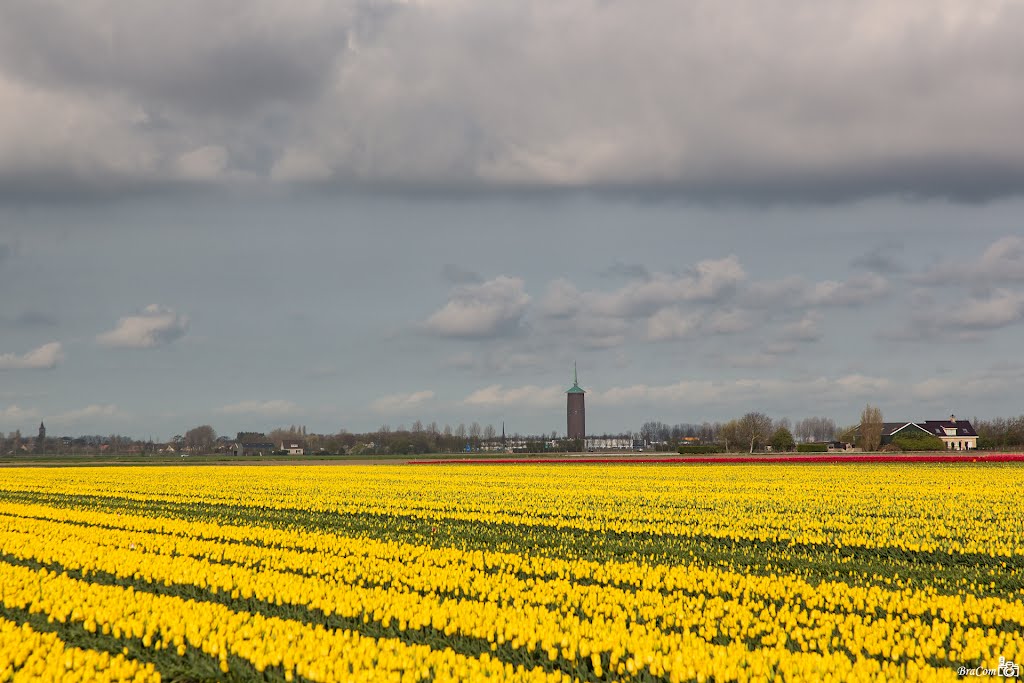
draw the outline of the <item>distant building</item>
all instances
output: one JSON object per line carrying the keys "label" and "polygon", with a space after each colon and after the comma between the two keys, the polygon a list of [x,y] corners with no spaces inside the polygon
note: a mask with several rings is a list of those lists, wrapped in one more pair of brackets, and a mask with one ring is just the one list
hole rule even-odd
{"label": "distant building", "polygon": [[959,420],[952,414],[948,420],[884,423],[882,433],[882,443],[891,443],[895,437],[910,430],[918,430],[942,440],[947,450],[962,451],[977,449],[978,436],[974,428],[968,420]]}
{"label": "distant building", "polygon": [[38,437],[35,443],[35,452],[41,452],[45,449],[46,429],[44,424],[41,420],[38,433]]}
{"label": "distant building", "polygon": [[232,446],[231,451],[233,455],[241,456],[246,455],[268,455],[277,450],[275,444],[267,441],[236,441]]}
{"label": "distant building", "polygon": [[585,439],[586,432],[585,423],[585,392],[578,384],[578,378],[575,363],[574,364],[574,383],[572,387],[567,390],[567,437],[570,439]]}
{"label": "distant building", "polygon": [[629,435],[610,436],[606,435],[604,436],[590,436],[585,439],[585,448],[589,451],[616,450],[631,450],[633,447],[633,438]]}
{"label": "distant building", "polygon": [[290,455],[304,455],[305,444],[302,440],[292,439],[282,439],[280,450],[287,452]]}

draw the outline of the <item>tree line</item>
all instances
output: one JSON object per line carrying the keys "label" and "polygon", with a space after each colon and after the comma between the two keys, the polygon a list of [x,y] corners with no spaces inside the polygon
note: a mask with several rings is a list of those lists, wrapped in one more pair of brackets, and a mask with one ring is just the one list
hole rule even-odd
{"label": "tree line", "polygon": [[726,451],[738,451],[745,450],[751,452],[771,446],[773,450],[791,450],[799,443],[832,441],[839,430],[834,420],[826,417],[808,417],[792,423],[789,418],[773,419],[761,412],[750,412],[738,418],[723,422],[705,422],[698,424],[683,423],[671,425],[658,421],[648,421],[643,424],[638,434],[646,443],[662,445],[672,449],[690,440],[707,445],[715,445]]}
{"label": "tree line", "polygon": [[[761,412],[750,412],[729,421],[670,424],[656,420],[645,421],[638,430],[613,435],[672,451],[686,442],[713,445],[725,451],[752,452],[770,447],[775,451],[793,450],[797,444],[837,441],[852,443],[865,450],[882,449],[883,416],[880,409],[869,404],[862,412],[859,425],[840,427],[831,418],[816,416],[792,422],[787,418],[773,419]],[[342,429],[335,433],[311,433],[302,424],[276,428],[264,433],[246,435],[249,439],[278,445],[285,439],[302,439],[309,454],[409,454],[462,452],[501,445],[501,434],[495,426],[478,422],[440,425],[416,420],[408,427],[383,424],[374,431],[355,433]],[[212,425],[199,425],[163,443],[117,435],[93,435],[74,437],[48,437],[42,442],[17,430],[0,435],[0,454],[39,453],[77,454],[105,453],[120,454],[151,454],[167,450],[167,446],[196,453],[211,453],[227,450],[234,438],[219,437]],[[1018,417],[971,420],[979,436],[978,448],[1006,450],[1024,449],[1024,418]],[[554,431],[546,434],[526,435],[515,433],[507,435],[506,443],[515,443],[521,451],[582,450],[585,444],[568,440]],[[928,444],[908,444],[906,449],[922,448]]]}

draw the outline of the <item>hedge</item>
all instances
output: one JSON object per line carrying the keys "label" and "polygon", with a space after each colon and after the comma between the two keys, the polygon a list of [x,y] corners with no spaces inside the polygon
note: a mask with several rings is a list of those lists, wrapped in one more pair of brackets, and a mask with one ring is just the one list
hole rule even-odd
{"label": "hedge", "polygon": [[945,444],[940,438],[921,432],[900,434],[893,438],[893,443],[904,451],[934,451],[945,450]]}
{"label": "hedge", "polygon": [[679,454],[709,454],[723,452],[720,447],[713,445],[685,445],[679,447],[678,450]]}
{"label": "hedge", "polygon": [[828,452],[828,445],[824,443],[807,443],[805,444],[798,444],[796,448],[798,453],[813,453]]}

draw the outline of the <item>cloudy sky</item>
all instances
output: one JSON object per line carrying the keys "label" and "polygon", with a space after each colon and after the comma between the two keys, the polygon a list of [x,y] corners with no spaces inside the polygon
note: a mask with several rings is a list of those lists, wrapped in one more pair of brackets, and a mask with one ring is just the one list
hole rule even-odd
{"label": "cloudy sky", "polygon": [[715,2],[537,1],[179,2],[10,0],[0,5],[0,431],[32,431],[44,418],[52,434],[118,433],[163,439],[205,422],[224,433],[299,423],[319,432],[427,422],[501,424],[520,432],[564,430],[564,392],[578,361],[591,433],[637,429],[644,420],[700,422],[760,410],[777,417],[823,415],[851,424],[868,401],[893,420],[1019,414],[1024,367],[1024,139],[1019,132],[1024,102],[1024,3],[1007,1]]}

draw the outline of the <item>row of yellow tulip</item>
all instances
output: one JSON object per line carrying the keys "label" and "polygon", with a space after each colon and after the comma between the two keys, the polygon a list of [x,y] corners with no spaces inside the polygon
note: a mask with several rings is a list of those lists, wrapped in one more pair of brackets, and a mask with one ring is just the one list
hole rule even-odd
{"label": "row of yellow tulip", "polygon": [[[239,657],[260,671],[275,666],[313,680],[406,676],[545,679],[562,669],[590,680],[600,677],[741,680],[775,675],[794,679],[953,679],[958,666],[985,666],[1024,655],[1020,570],[1022,519],[1013,503],[1024,494],[1024,468],[864,466],[846,468],[766,466],[743,467],[353,468],[178,468],[167,470],[6,470],[0,488],[0,594],[8,614],[37,612],[117,639],[142,636],[155,652],[190,648],[222,661]],[[786,553],[790,543],[822,545],[821,557],[856,547],[906,555],[915,577],[860,575],[861,554],[836,554],[836,579],[810,581]],[[639,554],[633,562],[600,555],[606,532],[690,539],[690,555]],[[692,560],[715,540],[737,540],[763,557],[751,572]],[[928,580],[929,562],[953,576],[961,565],[1000,581],[981,586]],[[593,547],[545,544],[566,528]],[[422,525],[393,525],[393,520],[420,520],[449,531],[434,538]],[[331,654],[341,647],[372,654],[355,661]],[[199,624],[192,633],[179,629],[181,623]],[[941,553],[915,560],[918,551]]]}
{"label": "row of yellow tulip", "polygon": [[0,681],[24,681],[57,680],[72,683],[78,681],[96,683],[119,681],[151,682],[160,680],[159,674],[151,664],[141,664],[120,654],[111,655],[106,652],[99,652],[70,646],[59,639],[55,633],[36,631],[27,624],[18,624],[8,619],[0,617]]}
{"label": "row of yellow tulip", "polygon": [[[380,567],[378,574],[417,589],[464,590],[465,582],[446,582],[452,572],[430,574],[425,584],[416,583],[416,577],[430,567],[462,566],[526,578],[553,577],[589,585],[616,585],[628,588],[660,588],[669,590],[685,585],[688,577],[698,576],[689,565],[610,562],[519,554],[493,550],[468,552],[449,548],[364,538],[354,539],[336,534],[304,530],[222,524],[205,521],[79,510],[0,501],[0,521],[7,517],[10,528],[18,528],[24,519],[30,518],[110,529],[109,539],[118,531],[151,534],[145,546],[154,552],[226,559],[238,564],[340,578],[350,583],[360,578],[372,579],[371,567]],[[518,580],[501,579],[493,590],[511,601]],[[1011,579],[1020,572],[1003,564],[999,571]],[[899,577],[873,577],[904,587],[904,581]],[[968,596],[972,586],[957,584],[953,590]],[[852,571],[853,578],[861,578],[856,565],[843,569]],[[128,544],[142,543],[141,536],[129,538]],[[1007,597],[1015,600],[1019,594],[1012,590]],[[762,574],[772,570],[766,561]],[[865,573],[863,583],[873,583]],[[934,586],[915,586],[934,591]]]}
{"label": "row of yellow tulip", "polygon": [[229,671],[229,654],[245,659],[258,673],[272,667],[280,667],[289,681],[296,675],[315,681],[359,680],[370,681],[397,675],[402,682],[431,678],[436,681],[458,681],[473,677],[488,677],[496,681],[569,681],[570,676],[537,668],[527,669],[502,663],[485,654],[475,658],[459,655],[449,648],[435,649],[422,645],[410,645],[395,638],[368,638],[349,630],[331,630],[286,619],[232,610],[224,606],[80,580],[44,569],[36,570],[0,562],[0,597],[7,608],[47,614],[55,622],[81,624],[88,632],[101,633],[116,640],[124,638],[140,639],[147,648],[172,651],[181,656],[191,647],[219,660],[222,672]]}
{"label": "row of yellow tulip", "polygon": [[[160,585],[201,588],[271,603],[312,607],[347,619],[365,619],[389,627],[393,622],[399,631],[432,629],[436,633],[471,637],[572,662],[579,656],[603,655],[607,661],[653,672],[668,669],[667,654],[679,650],[688,635],[774,647],[789,644],[803,651],[827,653],[838,648],[860,658],[897,659],[905,655],[929,670],[928,662],[985,661],[995,655],[1024,652],[1024,644],[1014,625],[1024,622],[1022,604],[990,598],[969,600],[919,591],[886,591],[835,583],[814,587],[793,576],[746,577],[715,569],[647,567],[640,584],[654,587],[625,590],[608,586],[578,584],[562,579],[527,579],[483,572],[451,551],[449,567],[411,565],[405,576],[419,579],[420,587],[386,581],[394,562],[379,566],[365,557],[365,572],[379,585],[366,587],[337,580],[338,574],[313,577],[267,569],[255,555],[258,571],[241,564],[224,564],[234,546],[208,546],[213,562],[201,552],[174,556],[158,545],[166,537],[36,520],[7,518],[6,529],[0,536],[0,548],[6,555]],[[437,596],[421,583],[455,587],[458,598]],[[626,569],[635,576],[637,566]]]}
{"label": "row of yellow tulip", "polygon": [[848,466],[801,466],[635,467],[621,466],[568,468],[564,466],[431,468],[277,468],[272,477],[247,477],[244,485],[238,486],[238,469],[214,467],[172,478],[155,469],[133,472],[132,483],[117,481],[96,470],[15,474],[4,481],[4,490],[121,497],[127,501],[192,503],[246,506],[256,499],[262,509],[403,516],[422,519],[589,531],[840,545],[854,547],[988,554],[1003,557],[1024,555],[1024,520],[1007,491],[1024,489],[1024,470],[1014,466],[866,465]]}
{"label": "row of yellow tulip", "polygon": [[[80,623],[85,629],[115,638],[136,638],[156,651],[167,650],[183,655],[187,648],[195,648],[220,659],[222,671],[229,671],[227,653],[243,657],[259,672],[275,666],[283,668],[287,680],[296,675],[315,681],[391,679],[410,682],[430,677],[433,681],[488,680],[556,681],[572,679],[556,670],[551,672],[499,662],[485,654],[475,659],[456,654],[451,650],[407,645],[396,639],[368,639],[349,631],[334,631],[273,617],[233,611],[222,606],[83,582],[64,576],[0,563],[0,593],[6,606],[47,613],[54,621]],[[592,674],[599,678],[608,673],[627,678],[645,664],[651,675],[672,681],[697,680],[747,681],[776,675],[789,680],[957,680],[953,669],[928,667],[912,659],[904,663],[866,658],[854,660],[839,652],[793,652],[783,643],[751,650],[739,642],[714,646],[696,634],[684,633],[670,654],[650,663],[620,654],[609,662],[611,671],[602,670],[602,660],[591,654]]]}
{"label": "row of yellow tulip", "polygon": [[[538,557],[376,542],[320,533],[301,540],[313,548],[320,539],[330,550],[296,550],[226,541],[244,540],[246,529],[124,515],[53,510],[40,506],[0,506],[0,530],[47,540],[42,546],[50,553],[86,541],[70,558],[77,568],[89,568],[88,557],[106,560],[132,550],[128,560],[147,556],[152,563],[162,561],[184,581],[194,575],[172,562],[177,556],[219,563],[215,568],[248,597],[247,589],[240,587],[234,575],[257,566],[263,576],[280,575],[289,580],[325,580],[332,584],[389,585],[396,589],[423,593],[438,592],[503,603],[550,605],[561,611],[593,616],[598,611],[634,611],[654,605],[667,605],[673,591],[711,595],[755,595],[772,602],[787,600],[832,611],[939,616],[966,625],[998,626],[1006,622],[1024,623],[1020,602],[991,597],[940,595],[932,588],[891,590],[873,586],[851,586],[837,581],[813,585],[793,575],[772,576],[744,575],[691,565],[645,565]],[[611,596],[629,596],[629,609],[624,609]],[[260,530],[263,541],[287,541],[264,531]],[[42,516],[48,514],[74,522],[69,524]],[[175,524],[175,534],[167,534],[167,524]],[[24,514],[10,514],[15,507]],[[189,527],[203,527],[192,534]],[[216,539],[218,528],[225,534]]]}

